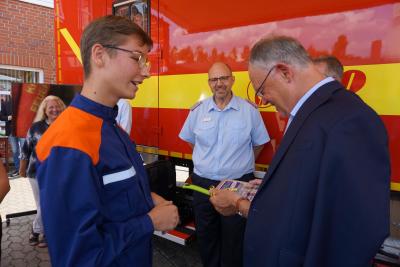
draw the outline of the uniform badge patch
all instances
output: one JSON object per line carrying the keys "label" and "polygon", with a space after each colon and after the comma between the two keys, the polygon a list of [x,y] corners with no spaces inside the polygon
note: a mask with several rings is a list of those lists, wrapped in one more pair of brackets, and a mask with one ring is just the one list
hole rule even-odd
{"label": "uniform badge patch", "polygon": [[196,103],[189,109],[192,111],[196,109],[196,108],[202,104],[202,101],[200,101]]}

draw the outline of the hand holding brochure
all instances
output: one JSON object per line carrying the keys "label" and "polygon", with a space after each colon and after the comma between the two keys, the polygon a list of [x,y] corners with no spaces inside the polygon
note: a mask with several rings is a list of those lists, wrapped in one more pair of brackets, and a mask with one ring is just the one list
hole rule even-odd
{"label": "hand holding brochure", "polygon": [[246,198],[250,201],[252,201],[259,187],[259,185],[253,184],[250,183],[237,180],[223,180],[218,184],[216,188],[222,190],[224,189],[234,191],[241,196],[241,197]]}

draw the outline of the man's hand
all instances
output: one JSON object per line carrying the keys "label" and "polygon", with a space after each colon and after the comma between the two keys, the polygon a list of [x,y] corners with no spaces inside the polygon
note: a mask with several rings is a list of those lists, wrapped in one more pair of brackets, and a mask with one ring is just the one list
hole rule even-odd
{"label": "man's hand", "polygon": [[172,201],[164,201],[155,206],[148,214],[150,217],[153,223],[154,229],[160,231],[166,231],[174,229],[177,225],[179,221],[179,217],[177,207],[173,205]]}
{"label": "man's hand", "polygon": [[151,192],[151,196],[154,204],[156,206],[163,203],[167,201],[166,199],[165,199],[159,195],[153,192]]}
{"label": "man's hand", "polygon": [[20,167],[19,174],[21,177],[27,177],[26,172],[25,170],[21,170],[21,169]]}
{"label": "man's hand", "polygon": [[28,161],[23,159],[20,159],[19,173],[21,177],[27,177],[26,174],[27,164],[28,166]]}
{"label": "man's hand", "polygon": [[237,210],[235,206],[238,199],[240,199],[240,195],[232,191],[228,190],[224,190],[212,189],[210,193],[211,193],[210,201],[213,205],[216,210],[221,214],[225,216],[228,216],[236,214]]}
{"label": "man's hand", "polygon": [[252,179],[254,180],[250,180],[248,183],[255,187],[261,185],[261,184],[263,180],[261,179]]}
{"label": "man's hand", "polygon": [[7,174],[4,166],[1,161],[0,164],[0,204],[4,198],[9,191],[10,190],[9,179],[7,176]]}

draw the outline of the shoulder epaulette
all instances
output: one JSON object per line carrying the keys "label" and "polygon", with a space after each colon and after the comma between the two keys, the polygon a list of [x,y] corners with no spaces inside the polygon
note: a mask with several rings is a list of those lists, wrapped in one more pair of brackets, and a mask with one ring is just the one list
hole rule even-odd
{"label": "shoulder epaulette", "polygon": [[200,101],[196,103],[189,109],[192,111],[193,111],[199,106],[202,104],[202,101]]}
{"label": "shoulder epaulette", "polygon": [[255,108],[258,109],[258,108],[257,104],[253,102],[248,99],[245,99],[247,103],[248,103]]}

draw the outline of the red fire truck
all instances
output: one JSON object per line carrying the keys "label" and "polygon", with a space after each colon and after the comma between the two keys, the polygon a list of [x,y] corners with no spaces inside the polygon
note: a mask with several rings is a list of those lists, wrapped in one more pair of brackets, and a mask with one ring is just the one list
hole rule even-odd
{"label": "red fire truck", "polygon": [[[339,58],[345,66],[344,86],[360,95],[381,117],[389,132],[392,170],[392,190],[400,191],[400,83],[396,78],[400,70],[400,4],[393,0],[352,0],[342,1],[328,0],[324,1],[314,0],[303,2],[287,0],[280,2],[257,0],[247,2],[227,0],[214,1],[154,0],[55,0],[55,40],[57,67],[57,83],[62,84],[82,84],[83,80],[79,44],[82,29],[94,18],[108,14],[117,14],[131,18],[150,34],[155,44],[150,56],[152,77],[141,86],[136,98],[132,101],[133,121],[131,136],[138,145],[138,151],[182,159],[191,160],[191,149],[177,137],[192,104],[212,94],[207,83],[207,71],[211,61],[222,60],[231,65],[236,79],[233,90],[235,94],[257,102],[247,74],[247,60],[251,46],[261,37],[271,33],[290,35],[300,40],[312,56],[331,54]],[[278,116],[274,108],[260,107],[261,113],[272,139],[264,149],[257,163],[262,169],[267,167],[281,139],[286,122]]]}
{"label": "red fire truck", "polygon": [[[150,56],[152,77],[142,84],[136,98],[132,101],[133,123],[131,137],[138,145],[138,151],[163,157],[190,166],[191,148],[177,136],[193,104],[211,95],[207,80],[207,71],[212,61],[224,61],[232,67],[236,80],[233,90],[236,95],[258,102],[250,83],[247,72],[247,61],[252,44],[269,33],[292,36],[299,39],[313,57],[330,54],[335,56],[346,66],[342,82],[348,90],[354,91],[381,116],[389,135],[392,173],[391,184],[392,191],[400,191],[400,83],[396,78],[400,71],[400,3],[396,0],[338,0],[278,1],[254,0],[250,1],[222,0],[185,1],[181,0],[55,0],[54,10],[57,83],[79,85],[83,83],[82,68],[79,45],[81,33],[86,25],[95,18],[109,14],[127,16],[149,33],[155,44]],[[257,162],[259,169],[266,169],[281,140],[287,121],[280,118],[274,108],[261,106],[260,111],[272,140],[264,148]],[[170,231],[165,237],[184,244],[190,235],[186,232]],[[392,222],[399,214],[395,211],[400,202],[392,201]]]}

